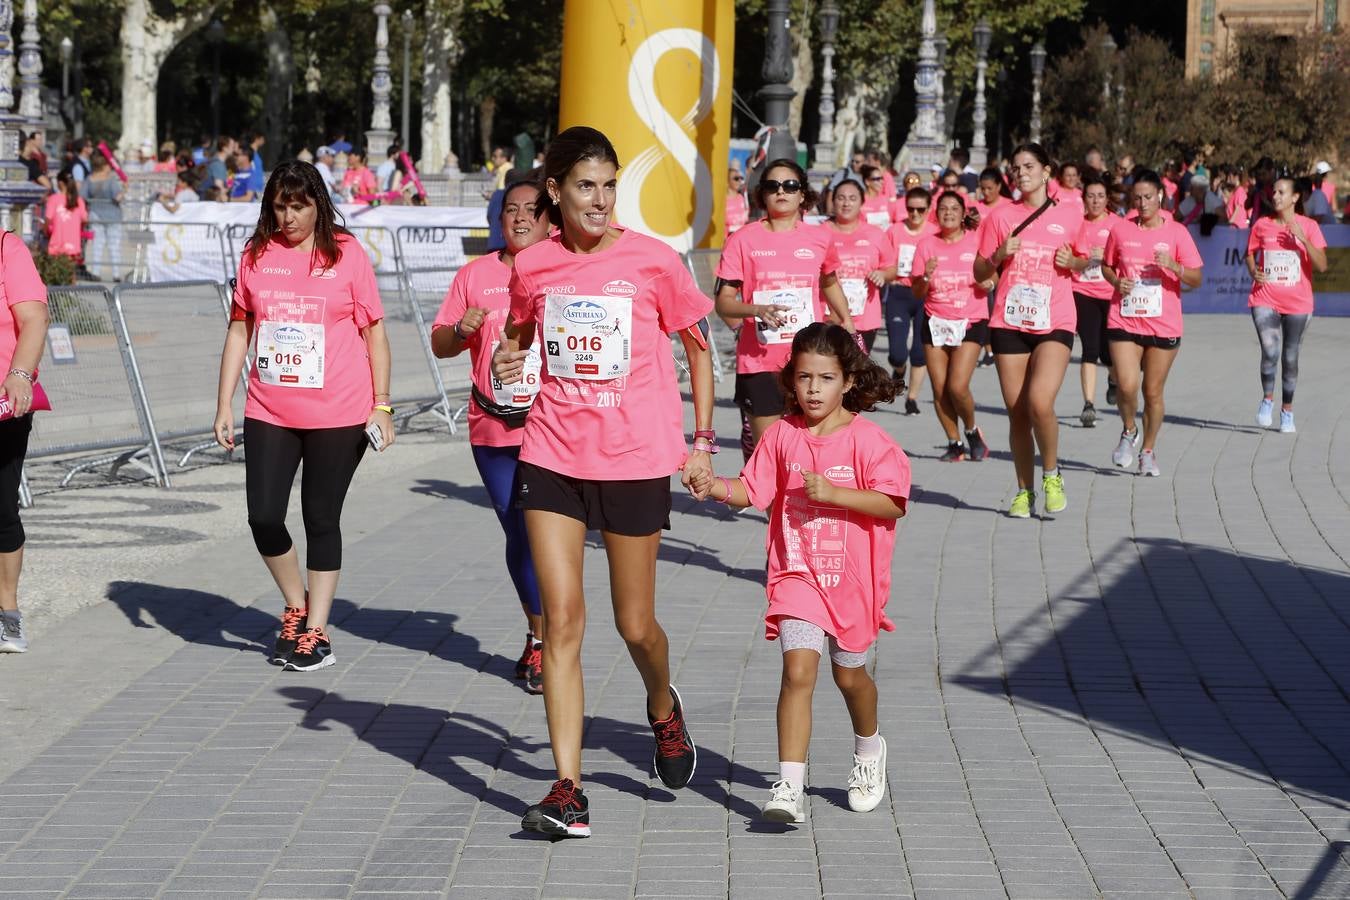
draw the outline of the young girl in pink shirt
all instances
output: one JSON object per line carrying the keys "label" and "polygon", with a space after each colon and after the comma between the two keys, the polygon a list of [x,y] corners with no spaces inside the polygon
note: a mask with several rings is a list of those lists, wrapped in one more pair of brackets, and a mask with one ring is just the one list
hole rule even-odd
{"label": "young girl in pink shirt", "polygon": [[833,324],[815,323],[796,334],[781,380],[789,414],[767,429],[738,479],[705,476],[691,481],[691,493],[735,506],[769,509],[766,639],[778,639],[784,656],[777,718],[780,770],[762,814],[769,821],[799,823],[805,820],[806,756],[810,738],[812,697],[821,656],[828,642],[834,679],[848,706],[855,735],[848,798],[851,810],[866,813],[881,803],[885,789],[886,744],[877,727],[877,687],[863,666],[880,630],[895,630],[883,611],[889,595],[896,520],[905,514],[910,485],[909,458],[884,430],[858,414],[894,399],[897,387],[887,373],[857,348],[847,331]]}

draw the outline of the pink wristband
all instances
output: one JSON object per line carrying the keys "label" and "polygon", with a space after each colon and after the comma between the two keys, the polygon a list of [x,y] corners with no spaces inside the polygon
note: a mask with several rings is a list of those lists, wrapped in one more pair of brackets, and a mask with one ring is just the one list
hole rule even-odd
{"label": "pink wristband", "polygon": [[729,505],[732,497],[732,493],[730,480],[726,477],[718,476],[726,491],[726,497],[718,502]]}

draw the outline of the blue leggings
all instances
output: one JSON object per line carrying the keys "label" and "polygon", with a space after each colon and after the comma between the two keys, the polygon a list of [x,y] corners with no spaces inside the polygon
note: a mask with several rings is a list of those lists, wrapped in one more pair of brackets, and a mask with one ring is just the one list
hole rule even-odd
{"label": "blue leggings", "polygon": [[926,360],[923,340],[924,302],[915,297],[910,287],[897,283],[888,286],[884,303],[884,311],[888,343],[888,357],[892,368],[899,372],[903,372],[907,360],[912,368],[926,366]]}
{"label": "blue leggings", "polygon": [[517,591],[521,604],[532,614],[541,615],[540,592],[526,532],[523,512],[513,506],[513,490],[520,447],[497,447],[473,445],[471,448],[474,460],[505,535],[505,556],[507,569]]}

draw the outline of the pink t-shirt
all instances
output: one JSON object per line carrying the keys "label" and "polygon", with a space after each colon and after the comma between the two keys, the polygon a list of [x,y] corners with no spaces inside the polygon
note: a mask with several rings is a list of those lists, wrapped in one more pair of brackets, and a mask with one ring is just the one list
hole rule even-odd
{"label": "pink t-shirt", "polygon": [[1242,228],[1248,227],[1250,215],[1246,207],[1246,201],[1248,193],[1248,188],[1244,185],[1238,187],[1228,199],[1226,206],[1229,224],[1235,227]]}
{"label": "pink t-shirt", "polygon": [[766,638],[777,638],[779,617],[791,617],[813,623],[835,637],[841,649],[861,653],[873,643],[880,630],[895,630],[884,612],[891,588],[891,561],[895,538],[895,521],[878,519],[834,506],[816,505],[806,496],[801,470],[822,474],[838,487],[878,491],[906,503],[911,488],[910,463],[905,453],[883,429],[859,415],[841,429],[825,437],[812,436],[801,416],[789,416],[773,424],[763,435],[739,476],[754,507],[769,510]]}
{"label": "pink t-shirt", "polygon": [[67,209],[65,193],[50,194],[45,202],[45,217],[49,231],[48,252],[54,255],[77,257],[82,255],[81,233],[89,218],[84,199],[78,199],[76,209]]}
{"label": "pink t-shirt", "polygon": [[[1093,221],[1083,220],[1073,245],[1075,256],[1091,259],[1092,251],[1098,248],[1104,248],[1113,228],[1122,219],[1109,212],[1103,218]],[[1114,297],[1114,289],[1104,278],[1099,264],[1093,264],[1082,271],[1072,273],[1073,291],[1084,296],[1106,301]]]}
{"label": "pink t-shirt", "polygon": [[[859,223],[853,231],[846,233],[837,229],[835,223],[827,222],[824,226],[830,233],[840,264],[836,274],[849,300],[850,310],[857,331],[877,330],[883,325],[880,291],[866,276],[874,270],[891,266],[895,263],[894,250],[884,231],[865,223]],[[863,303],[858,302],[859,292],[865,292]]]}
{"label": "pink t-shirt", "polygon": [[884,194],[866,196],[861,208],[861,218],[866,223],[883,230],[891,226],[892,218],[893,198]]}
{"label": "pink t-shirt", "polygon": [[[1081,226],[1081,212],[1076,208],[1054,204],[1019,234],[1020,249],[1003,262],[999,278],[1001,284],[990,326],[1033,333],[1046,333],[1053,330],[1075,331],[1077,319],[1069,270],[1056,267],[1054,260],[1058,248],[1073,241]],[[1015,228],[1038,208],[1016,203],[1001,205],[980,226],[978,250],[980,256],[989,260]],[[1014,311],[1011,320],[1007,312],[1010,308]]]}
{"label": "pink t-shirt", "polygon": [[954,242],[945,241],[941,235],[929,235],[919,242],[914,261],[914,272],[919,275],[926,272],[928,259],[937,259],[937,269],[929,278],[929,290],[924,301],[926,314],[949,319],[964,319],[974,322],[988,319],[987,292],[978,287],[972,271],[978,248],[978,237],[975,231],[963,231],[962,236]]}
{"label": "pink t-shirt", "polygon": [[713,302],[701,293],[680,257],[664,243],[632,230],[623,230],[617,242],[600,253],[576,254],[566,248],[557,234],[518,253],[510,280],[510,318],[519,325],[534,322],[544,351],[540,390],[524,428],[521,460],[573,478],[602,481],[647,479],[670,476],[685,460],[682,407],[669,336],[693,325],[709,314]]}
{"label": "pink t-shirt", "polygon": [[369,168],[363,167],[359,169],[348,169],[344,173],[341,187],[345,190],[351,189],[354,198],[366,196],[373,196],[377,191],[377,183],[375,175]]}
{"label": "pink t-shirt", "polygon": [[[837,272],[840,262],[829,228],[799,222],[790,231],[770,232],[764,219],[745,226],[730,238],[720,258],[716,274],[720,279],[742,282],[740,293],[744,303],[780,303],[791,306],[789,292],[801,303],[812,297],[814,321],[823,321],[827,308],[820,294],[820,277]],[[762,339],[759,320],[746,320],[739,332],[737,347],[737,371],[741,374],[780,371],[789,359],[791,342],[767,343]]]}
{"label": "pink t-shirt", "polygon": [[29,301],[47,303],[47,290],[40,277],[28,248],[17,235],[7,232],[0,232],[0,241],[4,242],[0,250],[0,260],[4,261],[0,267],[0,362],[4,363],[7,370],[13,366],[12,357],[17,344],[19,328],[10,308],[16,304]]}
{"label": "pink t-shirt", "polygon": [[[501,338],[510,307],[509,286],[511,267],[501,261],[496,252],[469,262],[457,272],[433,323],[433,332],[439,328],[451,328],[462,319],[468,307],[473,306],[487,310],[486,317],[478,329],[469,336],[466,342],[471,362],[471,380],[479,391],[499,405],[524,407],[532,404],[540,381],[537,353],[521,382],[505,386],[494,378],[491,371],[491,356]],[[470,443],[479,446],[504,447],[521,446],[524,428],[510,428],[498,418],[484,413],[476,400],[471,397],[468,412]]]}
{"label": "pink t-shirt", "polygon": [[737,231],[749,221],[749,215],[750,211],[748,198],[743,193],[727,194],[725,206],[725,232],[727,236]]}
{"label": "pink t-shirt", "polygon": [[[1115,226],[1107,240],[1103,261],[1121,277],[1137,281],[1131,298],[1124,298],[1116,291],[1108,313],[1108,329],[1120,329],[1131,333],[1177,339],[1184,334],[1179,274],[1155,264],[1155,251],[1165,250],[1184,268],[1202,267],[1203,261],[1187,229],[1170,218],[1163,217],[1160,227],[1146,229],[1131,221],[1123,221]],[[1123,315],[1123,307],[1133,308],[1139,314]]]}
{"label": "pink t-shirt", "polygon": [[919,240],[929,235],[937,234],[939,229],[933,222],[925,221],[918,234],[911,233],[906,222],[902,221],[892,226],[887,232],[887,236],[891,243],[897,266],[897,283],[910,287],[913,261]]}
{"label": "pink t-shirt", "polygon": [[[1249,232],[1247,252],[1256,254],[1255,264],[1273,278],[1263,284],[1253,284],[1249,297],[1249,307],[1264,306],[1286,315],[1311,314],[1314,310],[1314,299],[1311,260],[1306,250],[1292,235],[1287,228],[1272,217],[1261,217]],[[1309,242],[1315,247],[1326,249],[1327,243],[1317,222],[1305,216],[1297,215],[1297,220]]]}
{"label": "pink t-shirt", "polygon": [[360,330],[384,317],[382,303],[371,262],[355,236],[339,235],[340,258],[331,268],[323,268],[309,250],[292,249],[275,240],[267,245],[254,263],[246,251],[240,263],[233,304],[253,319],[254,364],[250,371],[245,416],[285,427],[301,429],[331,428],[365,424],[374,405],[373,381],[367,347]]}

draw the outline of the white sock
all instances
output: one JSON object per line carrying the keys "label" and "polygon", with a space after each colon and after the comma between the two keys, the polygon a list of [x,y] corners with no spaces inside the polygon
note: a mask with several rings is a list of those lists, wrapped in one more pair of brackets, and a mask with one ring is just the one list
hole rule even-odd
{"label": "white sock", "polygon": [[21,621],[22,615],[21,611],[17,609],[13,610],[0,610],[0,614],[16,623]]}
{"label": "white sock", "polygon": [[1057,467],[1053,469],[1044,469],[1043,472],[1044,477],[1054,477],[1058,475],[1059,471]]}
{"label": "white sock", "polygon": [[855,734],[854,741],[854,755],[862,759],[880,759],[882,748],[881,738],[879,731],[869,737],[865,737]]}
{"label": "white sock", "polygon": [[780,761],[779,766],[779,780],[788,782],[796,787],[805,787],[806,762]]}

